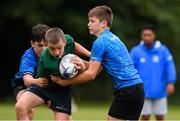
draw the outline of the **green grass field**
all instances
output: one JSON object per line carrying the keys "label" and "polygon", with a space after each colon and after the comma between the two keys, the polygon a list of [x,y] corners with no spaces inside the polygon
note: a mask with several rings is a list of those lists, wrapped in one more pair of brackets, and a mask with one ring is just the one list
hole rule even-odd
{"label": "green grass field", "polygon": [[[96,103],[88,103],[78,104],[79,107],[77,112],[73,113],[73,115],[72,115],[74,120],[105,120],[107,116],[107,114],[108,108],[110,104],[98,102]],[[13,120],[15,119],[14,102],[8,102],[4,103],[0,103],[0,120]],[[41,106],[36,108],[36,111],[34,119],[39,120],[54,120],[52,111],[47,108],[43,106]],[[167,117],[166,115],[166,119],[171,120],[180,120],[180,105],[176,106],[177,105],[170,105],[169,107],[169,111]],[[153,117],[150,119],[154,119]]]}

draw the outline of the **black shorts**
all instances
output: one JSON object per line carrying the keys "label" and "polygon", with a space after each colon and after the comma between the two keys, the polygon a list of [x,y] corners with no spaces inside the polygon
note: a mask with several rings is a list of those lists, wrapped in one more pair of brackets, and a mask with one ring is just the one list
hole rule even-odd
{"label": "black shorts", "polygon": [[59,87],[50,87],[42,88],[36,85],[33,85],[29,88],[27,88],[27,91],[29,91],[35,94],[41,98],[45,101],[45,104],[49,102],[50,100],[50,108],[54,111],[65,113],[69,115],[71,115],[71,88],[67,87],[57,86]]}
{"label": "black shorts", "polygon": [[25,90],[26,88],[25,84],[24,83],[23,78],[15,78],[11,80],[11,84],[14,96],[16,98],[18,94],[21,90]]}
{"label": "black shorts", "polygon": [[15,98],[16,98],[19,92],[23,90],[26,90],[26,86],[24,85],[20,85],[18,86],[14,86],[13,89],[13,93]]}
{"label": "black shorts", "polygon": [[138,85],[128,86],[130,87],[125,87],[115,92],[115,98],[112,104],[111,105],[109,112],[109,116],[120,119],[127,120],[138,120],[140,116],[143,107],[144,101],[144,88],[143,84],[136,84]]}

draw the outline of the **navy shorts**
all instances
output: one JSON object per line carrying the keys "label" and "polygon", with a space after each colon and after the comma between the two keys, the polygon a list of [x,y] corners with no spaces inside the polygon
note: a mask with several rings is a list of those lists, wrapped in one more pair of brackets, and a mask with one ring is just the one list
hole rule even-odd
{"label": "navy shorts", "polygon": [[108,114],[113,117],[116,118],[126,120],[139,120],[140,115],[143,107],[144,101],[144,88],[143,84],[136,84],[138,85],[128,86],[130,87],[125,87],[115,92],[115,97],[113,103],[112,103]]}
{"label": "navy shorts", "polygon": [[15,98],[16,98],[19,92],[23,90],[25,91],[26,90],[26,86],[24,85],[20,85],[18,86],[14,86],[13,89],[13,93]]}
{"label": "navy shorts", "polygon": [[71,89],[68,85],[68,87],[64,87],[57,85],[54,84],[53,86],[49,86],[44,88],[42,88],[36,85],[33,85],[29,88],[27,88],[27,91],[29,91],[35,94],[44,100],[46,104],[47,103],[50,102],[50,108],[54,111],[65,113],[69,115],[71,115],[71,100],[72,96],[71,93]]}
{"label": "navy shorts", "polygon": [[14,96],[16,98],[18,94],[21,90],[25,90],[26,88],[26,86],[24,84],[23,78],[19,78],[17,79],[12,79],[11,82],[12,87]]}

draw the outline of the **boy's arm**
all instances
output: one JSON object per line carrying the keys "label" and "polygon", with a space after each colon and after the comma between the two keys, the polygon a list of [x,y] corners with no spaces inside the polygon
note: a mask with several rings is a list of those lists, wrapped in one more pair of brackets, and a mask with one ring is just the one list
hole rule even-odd
{"label": "boy's arm", "polygon": [[74,51],[75,54],[82,55],[88,57],[90,57],[91,53],[90,51],[89,51],[81,45],[79,43],[75,42],[75,46]]}
{"label": "boy's arm", "polygon": [[43,53],[40,57],[38,65],[37,74],[38,79],[36,80],[37,82],[35,83],[41,87],[44,87],[48,85],[48,79],[46,77],[44,66],[44,62],[43,61],[44,57]]}
{"label": "boy's arm", "polygon": [[[24,75],[23,78],[25,86],[29,87],[30,86],[33,84],[35,84],[41,87],[44,87],[48,85],[48,80],[44,78],[35,78],[30,74],[28,73]],[[43,64],[42,57],[40,57],[38,68],[37,73],[38,77],[42,77],[43,73],[42,75],[43,71]]]}
{"label": "boy's arm", "polygon": [[176,72],[174,63],[173,58],[171,54],[167,48],[165,48],[165,65],[166,63],[165,67],[167,78],[168,83],[167,86],[166,90],[167,88],[167,93],[170,95],[174,93],[175,89],[174,84],[176,80]]}
{"label": "boy's arm", "polygon": [[102,69],[101,67],[101,63],[97,61],[92,61],[92,59],[89,63],[89,68],[85,71],[74,77],[74,78],[63,80],[60,78],[55,76],[51,76],[52,81],[54,81],[54,82],[63,86],[66,86],[72,84],[78,84],[85,83],[89,81],[94,80],[96,76],[100,71]]}
{"label": "boy's arm", "polygon": [[42,78],[35,78],[31,75],[29,74],[27,74],[23,76],[24,83],[26,87],[29,87],[33,84],[35,84],[41,87],[44,87],[48,85],[48,81]]}
{"label": "boy's arm", "polygon": [[[74,57],[73,57],[71,61],[73,62],[78,70],[83,71],[87,70],[89,67],[89,63],[91,63],[82,59],[77,56],[76,56]],[[101,66],[98,72],[98,75],[100,73],[103,68],[102,66]]]}

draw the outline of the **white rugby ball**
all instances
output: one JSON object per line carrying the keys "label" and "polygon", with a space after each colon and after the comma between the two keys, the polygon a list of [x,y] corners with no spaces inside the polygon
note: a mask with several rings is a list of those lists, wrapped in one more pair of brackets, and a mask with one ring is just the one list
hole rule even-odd
{"label": "white rugby ball", "polygon": [[65,78],[66,79],[74,77],[76,74],[77,76],[78,71],[75,67],[75,64],[71,62],[71,58],[75,56],[74,54],[67,54],[69,55],[65,55],[62,59],[59,65],[59,69],[61,76]]}

